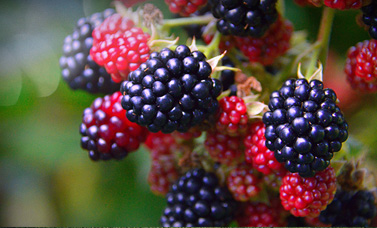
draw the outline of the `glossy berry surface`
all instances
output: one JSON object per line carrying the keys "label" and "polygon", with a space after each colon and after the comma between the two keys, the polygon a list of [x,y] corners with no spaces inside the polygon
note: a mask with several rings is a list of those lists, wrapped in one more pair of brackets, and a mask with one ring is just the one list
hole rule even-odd
{"label": "glossy berry surface", "polygon": [[170,133],[176,130],[180,132],[186,132],[192,127],[198,125],[217,112],[219,104],[216,98],[221,92],[221,84],[219,80],[210,78],[212,70],[210,65],[205,61],[205,57],[202,53],[197,51],[191,52],[187,46],[183,45],[179,45],[174,51],[166,48],[159,52],[152,53],[150,58],[137,69],[129,74],[129,80],[122,83],[121,90],[124,94],[122,102],[122,106],[127,112],[127,118],[131,121],[146,127],[152,132],[162,131],[164,133]]}
{"label": "glossy berry surface", "polygon": [[227,177],[227,185],[235,200],[245,202],[251,198],[257,196],[261,190],[260,186],[261,182],[256,172],[250,164],[244,163],[239,164],[233,169],[232,169]]}
{"label": "glossy berry surface", "polygon": [[236,96],[232,96],[230,97],[226,97],[222,98],[219,102],[220,106],[220,115],[216,123],[216,127],[217,131],[227,134],[234,137],[237,136],[241,136],[245,134],[247,130],[248,126],[248,119],[247,108],[245,103],[243,99]]}
{"label": "glossy berry surface", "polygon": [[266,66],[270,65],[274,62],[276,58],[284,54],[290,47],[290,41],[292,34],[293,30],[293,26],[289,21],[279,17],[276,21],[268,30],[264,36],[260,38],[244,37],[236,37],[236,45],[247,58],[252,62],[257,62],[262,64]]}
{"label": "glossy berry surface", "polygon": [[266,175],[282,171],[285,167],[281,163],[277,161],[274,155],[274,152],[268,149],[265,144],[266,139],[265,136],[265,127],[263,121],[259,121],[252,124],[249,128],[246,136],[244,140],[245,148],[245,159],[248,163],[252,164],[255,169],[262,173]]}
{"label": "glossy berry surface", "polygon": [[324,0],[324,5],[331,8],[340,10],[351,9],[359,9],[362,7],[363,1],[361,0]]}
{"label": "glossy berry surface", "polygon": [[110,94],[118,90],[119,90],[120,85],[112,81],[110,76],[105,69],[94,62],[89,53],[93,43],[92,30],[104,21],[103,20],[114,13],[114,9],[106,9],[105,11],[93,14],[89,17],[79,19],[73,32],[65,38],[63,45],[63,54],[59,61],[60,66],[62,70],[62,77],[73,90],[80,89],[92,93],[99,93]]}
{"label": "glossy berry surface", "polygon": [[369,226],[369,220],[375,217],[376,213],[375,198],[372,192],[366,190],[352,191],[338,190],[333,201],[326,209],[327,210],[322,211],[319,217],[320,221],[326,224],[330,224],[334,227],[365,227]]}
{"label": "glossy berry surface", "polygon": [[[221,70],[220,80],[223,86],[223,89],[224,91],[229,89],[231,85],[233,85],[235,82],[235,72],[231,70],[223,70],[222,72]],[[224,57],[222,60],[222,65],[225,66],[231,67],[235,67],[234,63],[231,61],[229,57],[225,56]]]}
{"label": "glossy berry surface", "polygon": [[178,14],[182,16],[189,16],[189,15],[194,13],[207,4],[207,0],[165,0],[165,3],[169,6],[169,10],[173,13]]}
{"label": "glossy berry surface", "polygon": [[359,42],[356,46],[351,47],[348,51],[346,63],[345,68],[345,72],[347,75],[347,79],[351,86],[355,89],[357,89],[363,92],[373,92],[377,91],[377,40],[367,40],[363,42]]}
{"label": "glossy berry surface", "polygon": [[217,27],[218,31],[225,35],[243,36],[262,37],[268,29],[270,25],[274,23],[278,17],[278,13],[276,9],[276,0],[261,1],[257,0],[252,1],[248,0],[210,0],[211,8],[214,17],[218,18]]}
{"label": "glossy berry surface", "polygon": [[238,162],[244,152],[244,147],[242,143],[243,137],[233,137],[226,134],[221,133],[217,131],[207,132],[206,138],[204,144],[206,149],[209,153],[212,159],[217,162],[228,165],[233,164]]}
{"label": "glossy berry surface", "polygon": [[125,110],[122,109],[121,104],[121,99],[122,97],[120,92],[115,92],[114,94],[105,96],[104,98],[97,98],[90,107],[84,110],[83,117],[83,121],[80,127],[80,132],[82,136],[81,143],[82,148],[89,151],[89,156],[93,161],[114,159],[119,160],[128,155],[128,153],[132,152],[138,149],[141,143],[144,142],[147,136],[148,132],[145,128],[139,126],[129,121],[125,117]]}
{"label": "glossy berry surface", "polygon": [[336,178],[334,169],[331,166],[322,171],[317,173],[316,173],[314,177],[309,177],[305,178],[300,176],[296,173],[288,173],[283,179],[280,189],[280,196],[281,202],[285,210],[289,210],[295,217],[318,217],[321,211],[323,211],[327,206],[333,200],[336,189]]}
{"label": "glossy berry surface", "polygon": [[118,82],[125,80],[130,72],[135,70],[144,62],[149,58],[150,49],[147,43],[151,35],[144,33],[141,28],[136,28],[131,20],[123,17],[118,14],[115,14],[108,18],[97,28],[93,32],[94,41],[90,53],[94,61],[101,66],[105,67],[106,71],[111,75],[113,81]]}
{"label": "glossy berry surface", "polygon": [[260,202],[250,202],[240,205],[240,212],[237,216],[236,219],[239,227],[280,227],[284,226],[280,220],[280,212],[277,208],[269,206],[267,204]]}
{"label": "glossy berry surface", "polygon": [[220,187],[218,179],[214,173],[204,171],[203,169],[194,169],[189,171],[179,178],[172,186],[168,194],[166,195],[167,205],[160,220],[162,226],[167,227],[180,227],[184,226],[189,227],[200,227],[223,226],[228,226],[233,219],[238,205],[226,187]]}
{"label": "glossy berry surface", "polygon": [[361,8],[363,13],[363,15],[362,20],[365,25],[369,26],[369,34],[373,39],[377,40],[377,2],[375,1],[371,1],[370,4],[365,6]]}
{"label": "glossy berry surface", "polygon": [[148,176],[148,181],[151,190],[154,194],[159,195],[165,195],[169,190],[171,185],[178,179],[179,175],[175,154],[178,150],[179,146],[174,138],[169,134],[164,134],[160,132],[158,133],[149,133],[145,143],[150,152],[151,162],[151,167]]}
{"label": "glossy berry surface", "polygon": [[337,152],[341,149],[342,143],[348,138],[348,125],[336,103],[337,98],[335,92],[331,89],[323,89],[323,83],[317,80],[313,80],[309,82],[305,79],[288,79],[278,91],[274,91],[270,96],[269,107],[270,111],[266,112],[263,117],[263,121],[266,126],[265,135],[267,148],[273,151],[277,161],[284,163],[287,170],[293,173],[298,173],[303,177],[312,177],[316,172],[321,171],[328,167],[333,156],[333,152]]}

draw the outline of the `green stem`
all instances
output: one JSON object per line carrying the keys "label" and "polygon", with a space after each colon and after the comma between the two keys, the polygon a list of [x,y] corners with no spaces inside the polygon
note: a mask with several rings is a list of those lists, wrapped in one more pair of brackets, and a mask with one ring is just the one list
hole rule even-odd
{"label": "green stem", "polygon": [[211,15],[206,15],[202,16],[192,17],[188,17],[173,19],[164,19],[162,25],[161,30],[168,30],[173,27],[185,26],[186,25],[199,24],[203,25],[207,24],[213,20],[214,20],[214,17]]}
{"label": "green stem", "polygon": [[[210,55],[214,52],[219,50],[219,45],[221,40],[221,36],[220,32],[216,32],[210,43],[207,45],[204,53],[207,58],[208,59],[212,57],[214,57]],[[217,53],[213,56],[215,56],[219,53]]]}
{"label": "green stem", "polygon": [[306,72],[305,77],[308,78],[314,73],[315,69],[317,66],[318,60],[322,62],[323,65],[325,65],[327,56],[331,30],[335,14],[335,10],[328,7],[325,7],[322,14],[321,22],[319,32],[317,38],[317,42],[319,42],[318,48],[315,49],[312,56],[311,60]]}

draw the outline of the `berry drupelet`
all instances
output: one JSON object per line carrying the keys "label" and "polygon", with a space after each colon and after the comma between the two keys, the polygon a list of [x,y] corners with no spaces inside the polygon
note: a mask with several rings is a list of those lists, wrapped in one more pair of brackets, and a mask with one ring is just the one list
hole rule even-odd
{"label": "berry drupelet", "polygon": [[371,1],[371,3],[361,8],[363,13],[362,19],[365,25],[369,26],[369,33],[372,38],[377,40],[377,2],[375,1]]}
{"label": "berry drupelet", "polygon": [[283,171],[284,168],[282,164],[276,160],[274,156],[274,152],[268,149],[265,144],[266,139],[265,136],[265,127],[262,121],[259,121],[254,123],[249,127],[248,132],[244,140],[245,148],[246,148],[245,153],[245,158],[246,162],[252,164],[255,169],[262,173],[266,175]]}
{"label": "berry drupelet", "polygon": [[293,173],[298,173],[303,177],[312,177],[317,172],[326,169],[329,165],[334,153],[340,150],[343,142],[348,138],[348,125],[336,103],[337,98],[335,92],[331,89],[323,89],[323,83],[317,80],[313,80],[309,82],[305,79],[288,79],[278,91],[274,91],[270,96],[269,107],[270,111],[266,112],[263,117],[263,121],[266,126],[265,134],[266,140],[266,147],[273,151],[277,161],[284,162],[287,170]]}
{"label": "berry drupelet", "polygon": [[300,176],[296,173],[288,173],[283,179],[280,188],[280,196],[281,202],[285,210],[289,210],[294,216],[301,217],[318,217],[320,214],[327,206],[333,200],[336,189],[336,178],[334,168],[329,167],[324,170],[316,173],[314,177],[309,177],[305,178]]}
{"label": "berry drupelet", "polygon": [[328,7],[335,9],[341,10],[352,9],[359,9],[362,7],[363,1],[361,0],[324,0],[324,4]]}
{"label": "berry drupelet", "polygon": [[238,165],[233,169],[232,169],[227,177],[227,185],[235,200],[245,202],[251,198],[257,196],[261,189],[261,181],[259,178],[257,173],[250,164],[242,163]]}
{"label": "berry drupelet", "polygon": [[167,205],[160,220],[162,226],[167,227],[201,227],[224,226],[228,226],[233,219],[238,205],[226,187],[220,187],[218,179],[214,173],[204,171],[203,169],[193,169],[184,174],[178,181],[173,184],[169,192],[166,196],[167,201]]}
{"label": "berry drupelet", "polygon": [[228,165],[234,164],[238,162],[242,156],[244,149],[242,142],[243,138],[238,136],[234,137],[222,133],[217,131],[208,131],[206,137],[204,144],[206,149],[213,160],[220,163]]}
{"label": "berry drupelet", "polygon": [[97,98],[89,108],[85,109],[83,116],[83,121],[80,127],[80,132],[82,136],[81,143],[82,148],[89,151],[89,156],[93,161],[114,159],[119,160],[128,155],[128,153],[132,152],[138,149],[141,143],[145,141],[148,133],[147,129],[129,121],[125,117],[125,110],[122,109],[121,104],[121,99],[122,97],[120,92],[115,92],[114,94],[105,96],[104,98]]}
{"label": "berry drupelet", "polygon": [[280,213],[279,208],[268,206],[267,204],[260,202],[248,202],[241,205],[239,211],[241,212],[237,214],[236,221],[240,227],[280,227],[285,226],[280,218],[281,211]]}
{"label": "berry drupelet", "polygon": [[334,227],[366,227],[370,224],[368,220],[373,218],[376,214],[375,198],[373,194],[366,190],[352,191],[338,190],[333,201],[326,209],[327,210],[322,211],[319,217],[320,221],[326,224],[330,224]]}
{"label": "berry drupelet", "polygon": [[243,36],[262,37],[268,29],[270,25],[274,23],[278,17],[278,13],[276,9],[276,4],[277,0],[210,0],[211,8],[214,17],[218,18],[217,27],[218,31],[225,35]]}
{"label": "berry drupelet", "polygon": [[171,134],[164,134],[159,132],[157,133],[149,133],[145,143],[150,152],[151,162],[151,167],[148,176],[148,181],[151,190],[154,194],[159,195],[164,195],[168,192],[171,185],[178,179],[179,175],[177,164],[175,157],[175,152],[180,148],[176,141]]}
{"label": "berry drupelet", "polygon": [[142,28],[134,27],[134,22],[130,19],[119,14],[114,14],[109,17],[99,26],[93,30],[93,45],[90,51],[90,54],[95,62],[101,66],[105,67],[106,71],[111,75],[113,81],[120,82],[127,79],[128,74],[132,71],[137,69],[141,63],[145,62],[149,57],[150,49],[148,45],[148,41],[151,36],[147,33],[143,32]]}
{"label": "berry drupelet", "polygon": [[79,19],[73,33],[65,38],[63,46],[63,55],[60,59],[60,66],[62,70],[62,77],[73,90],[80,89],[93,93],[99,93],[110,94],[119,89],[120,85],[112,81],[110,76],[104,68],[95,63],[89,54],[91,48],[93,44],[92,32],[94,28],[100,25],[104,19],[115,13],[113,9],[106,9],[105,11],[93,14],[89,17]]}
{"label": "berry drupelet", "polygon": [[207,4],[207,0],[165,0],[165,3],[169,6],[169,10],[173,13],[178,14],[185,17],[189,16],[189,15],[194,13],[198,10],[203,7]]}
{"label": "berry drupelet", "polygon": [[347,58],[345,66],[345,72],[347,75],[347,79],[350,84],[353,88],[363,92],[373,92],[377,91],[377,40],[367,40],[363,42],[359,42],[356,46],[351,47],[348,51]]}
{"label": "berry drupelet", "polygon": [[222,89],[220,80],[210,78],[212,70],[211,66],[207,63],[204,54],[198,51],[191,52],[187,46],[180,45],[173,51],[165,47],[160,53],[155,52],[151,54],[150,58],[137,69],[129,74],[129,80],[122,83],[121,90],[124,95],[122,101],[122,106],[127,112],[127,117],[130,121],[146,127],[152,132],[162,131],[164,133],[170,133],[176,130],[180,132],[186,132],[192,127],[199,124],[217,112],[219,106],[217,99]]}
{"label": "berry drupelet", "polygon": [[219,100],[220,108],[220,114],[216,124],[217,131],[218,131],[233,137],[245,135],[248,127],[248,119],[247,108],[245,103],[243,99],[236,96],[229,97],[225,97]]}
{"label": "berry drupelet", "polygon": [[287,52],[290,47],[290,42],[293,31],[293,27],[291,22],[279,16],[275,23],[270,26],[268,30],[263,37],[259,38],[249,37],[236,37],[236,47],[240,49],[243,54],[248,58],[250,62],[256,62],[260,63],[265,66],[270,65],[274,63],[275,59],[281,56]]}

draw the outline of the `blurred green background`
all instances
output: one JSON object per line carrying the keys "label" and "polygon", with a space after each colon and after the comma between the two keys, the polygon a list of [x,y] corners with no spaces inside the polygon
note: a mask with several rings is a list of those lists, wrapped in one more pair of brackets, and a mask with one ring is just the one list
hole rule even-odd
{"label": "blurred green background", "polygon": [[[86,152],[80,148],[80,135],[78,129],[81,122],[82,111],[97,97],[80,91],[72,91],[61,78],[58,62],[64,37],[71,33],[76,22],[80,18],[105,9],[111,6],[111,0],[18,0],[6,1],[2,0],[0,6],[0,101],[0,226],[158,226],[159,217],[164,206],[164,198],[153,195],[150,191],[146,180],[150,164],[148,152],[143,148],[119,162],[114,161],[93,163],[89,160]],[[373,152],[377,149],[376,95],[364,96],[356,94],[359,99],[351,100],[345,109],[347,119],[350,124],[350,131],[354,138],[362,142]],[[340,88],[349,89],[343,85],[344,77],[342,70],[347,49],[358,42],[369,38],[367,32],[357,26],[355,22],[357,11],[337,12],[331,44],[334,50],[340,57],[333,63],[342,80],[338,81]],[[320,9],[298,7],[290,0],[286,0],[286,17],[291,20],[297,30],[307,29],[310,40],[314,40],[320,17]],[[171,17],[163,0],[147,1],[155,4],[164,12],[166,18]],[[326,77],[333,77],[330,72]]]}

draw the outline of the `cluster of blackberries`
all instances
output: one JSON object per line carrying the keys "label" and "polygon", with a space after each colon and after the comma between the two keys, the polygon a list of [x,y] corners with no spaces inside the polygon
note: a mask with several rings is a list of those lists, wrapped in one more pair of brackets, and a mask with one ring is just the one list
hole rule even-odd
{"label": "cluster of blackberries", "polygon": [[122,101],[122,106],[127,112],[126,116],[130,121],[146,127],[152,132],[162,131],[164,133],[170,133],[176,130],[181,132],[185,132],[191,127],[199,124],[217,111],[219,105],[217,99],[223,89],[219,80],[210,78],[212,70],[203,53],[198,51],[191,52],[187,46],[181,44],[173,51],[165,47],[160,53],[155,52],[150,55],[150,58],[137,69],[129,74],[128,81],[123,82],[121,86],[121,91],[124,95]]}
{"label": "cluster of blackberries", "polygon": [[371,192],[365,190],[355,191],[357,192],[338,189],[336,193],[335,197],[332,203],[328,205],[326,209],[322,211],[319,217],[320,221],[326,224],[330,224],[334,227],[366,227],[369,225],[367,220],[373,218],[376,214],[376,207],[374,203],[375,197]]}
{"label": "cluster of blackberries", "polygon": [[65,38],[63,46],[63,54],[60,60],[60,66],[62,70],[62,77],[72,89],[80,89],[85,90],[91,93],[100,93],[109,94],[119,90],[119,84],[112,81],[110,76],[103,67],[98,66],[92,59],[89,53],[93,43],[92,33],[93,29],[102,23],[104,19],[115,13],[114,9],[106,9],[104,12],[96,13],[87,18],[83,18],[79,19],[73,33]]}
{"label": "cluster of blackberries", "polygon": [[369,26],[369,32],[370,36],[374,39],[377,39],[377,2],[375,1],[371,1],[371,4],[370,4],[366,6],[362,7],[363,16],[362,18],[364,23]]}
{"label": "cluster of blackberries", "polygon": [[219,185],[218,179],[214,173],[206,172],[202,169],[193,169],[188,172],[172,185],[170,190],[166,197],[168,205],[165,209],[160,221],[162,226],[167,227],[213,227],[228,226],[233,219],[238,205],[227,188]]}
{"label": "cluster of blackberries", "polygon": [[333,156],[333,153],[340,150],[343,142],[348,138],[348,125],[344,119],[344,117],[336,103],[337,98],[335,92],[331,89],[323,89],[323,83],[317,80],[313,80],[309,82],[305,79],[287,79],[279,91],[275,91],[271,94],[268,106],[270,110],[263,115],[263,121],[266,126],[265,135],[267,148],[274,151],[277,161],[285,163],[285,167],[292,173],[298,172],[302,177],[312,177],[317,171],[321,171],[328,167]]}
{"label": "cluster of blackberries", "polygon": [[258,37],[262,37],[271,25],[275,22],[278,17],[278,13],[276,9],[276,4],[277,0],[210,0],[211,8],[214,17],[218,18],[217,27],[220,32],[225,35],[245,36]]}

